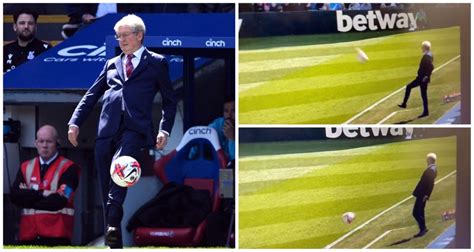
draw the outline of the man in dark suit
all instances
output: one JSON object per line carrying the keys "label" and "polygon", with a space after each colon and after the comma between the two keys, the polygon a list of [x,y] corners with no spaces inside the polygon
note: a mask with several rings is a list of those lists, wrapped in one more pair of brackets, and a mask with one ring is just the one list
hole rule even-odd
{"label": "man in dark suit", "polygon": [[425,224],[425,217],[424,210],[427,199],[428,201],[433,190],[435,179],[437,175],[437,169],[435,163],[437,158],[435,153],[429,153],[427,156],[427,164],[428,166],[424,172],[414,191],[413,190],[413,195],[416,199],[412,214],[417,222],[420,230],[414,237],[420,237],[426,234],[428,231]]}
{"label": "man in dark suit", "polygon": [[403,102],[404,103],[397,105],[402,108],[407,108],[407,102],[409,98],[410,94],[412,88],[420,86],[420,90],[423,103],[423,107],[424,109],[422,114],[417,118],[421,118],[429,115],[428,104],[427,91],[428,85],[430,81],[430,77],[434,68],[433,61],[433,56],[431,50],[430,52],[431,47],[431,43],[428,41],[423,41],[422,46],[423,56],[420,63],[416,79],[407,85]]}
{"label": "man in dark suit", "polygon": [[146,29],[142,19],[135,15],[127,15],[116,23],[114,28],[122,53],[118,56],[107,61],[102,71],[94,83],[89,89],[77,106],[69,122],[68,138],[72,145],[77,146],[77,140],[80,125],[84,122],[98,100],[103,94],[103,103],[101,111],[95,148],[95,160],[100,180],[105,213],[106,230],[105,235],[106,244],[112,248],[122,248],[121,227],[121,222],[123,215],[123,209],[122,205],[125,199],[127,189],[119,186],[112,182],[109,171],[111,162],[119,156],[132,156],[140,162],[142,158],[140,149],[151,146],[155,143],[153,135],[152,110],[153,101],[157,92],[161,91],[162,101],[162,118],[160,124],[160,130],[156,138],[156,147],[161,150],[166,144],[172,129],[175,117],[177,100],[169,77],[167,60],[162,56],[149,51],[142,45]]}

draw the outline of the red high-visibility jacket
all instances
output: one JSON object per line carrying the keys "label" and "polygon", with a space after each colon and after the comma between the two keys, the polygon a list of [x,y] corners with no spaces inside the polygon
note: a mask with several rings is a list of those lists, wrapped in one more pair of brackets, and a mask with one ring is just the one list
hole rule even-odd
{"label": "red high-visibility jacket", "polygon": [[[51,211],[32,209],[22,209],[20,221],[19,240],[31,240],[37,237],[62,238],[72,239],[72,235],[74,219],[74,192],[72,192],[68,200],[66,207],[57,211]],[[23,162],[21,166],[21,170],[25,180],[27,188],[31,189],[36,188],[35,190],[44,190],[45,194],[61,192],[64,190],[64,186],[58,184],[62,174],[75,163],[61,156],[58,157],[50,166],[44,175],[44,178],[41,179],[39,157]]]}

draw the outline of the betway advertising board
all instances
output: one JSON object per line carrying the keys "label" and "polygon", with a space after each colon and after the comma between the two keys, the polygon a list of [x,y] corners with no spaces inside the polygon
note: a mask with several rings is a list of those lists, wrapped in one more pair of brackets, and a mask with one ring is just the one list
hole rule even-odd
{"label": "betway advertising board", "polygon": [[[4,74],[4,89],[76,90],[87,89],[92,85],[108,59],[116,55],[117,41],[113,39],[115,33],[113,29],[116,22],[126,14],[109,14],[77,32],[74,36],[66,40],[32,60],[19,66],[14,70]],[[234,14],[213,14],[138,14],[145,21],[146,29],[144,45],[149,48],[183,48],[211,50],[231,49],[235,47]],[[182,79],[183,59],[182,55],[165,55],[169,63],[171,81]],[[195,65],[196,69],[210,60],[205,58],[195,58]]]}
{"label": "betway advertising board", "polygon": [[380,10],[360,11],[350,10],[348,11],[300,11],[280,13],[276,12],[262,13],[242,13],[238,15],[242,20],[242,26],[239,32],[239,37],[244,38],[273,36],[300,35],[330,33],[363,32],[388,31],[393,30],[407,31],[412,27],[416,27],[416,13],[406,10]]}
{"label": "betway advertising board", "polygon": [[342,11],[336,11],[337,31],[341,32],[358,31],[356,32],[373,31],[383,30],[404,29],[408,29],[411,27],[416,27],[416,23],[415,14],[410,12],[388,13],[383,13],[379,10],[372,11],[372,10],[366,13],[356,14],[354,12],[346,13]]}
{"label": "betway advertising board", "polygon": [[409,127],[358,127],[346,126],[344,127],[325,127],[325,135],[327,139],[360,138],[373,138],[396,137],[403,137],[406,139],[412,139],[414,129]]}

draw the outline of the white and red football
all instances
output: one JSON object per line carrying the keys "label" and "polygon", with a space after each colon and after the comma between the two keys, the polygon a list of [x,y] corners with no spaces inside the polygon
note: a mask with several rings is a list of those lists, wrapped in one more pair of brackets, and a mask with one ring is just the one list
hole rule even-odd
{"label": "white and red football", "polygon": [[128,187],[132,186],[137,183],[139,179],[141,174],[141,170],[140,165],[138,161],[132,157],[128,156],[120,156],[112,162],[110,169],[111,178],[116,184],[122,187]]}

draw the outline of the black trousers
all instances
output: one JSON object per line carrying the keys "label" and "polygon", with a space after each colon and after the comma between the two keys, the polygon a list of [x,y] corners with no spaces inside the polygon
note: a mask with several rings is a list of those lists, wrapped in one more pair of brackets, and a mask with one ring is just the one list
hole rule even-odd
{"label": "black trousers", "polygon": [[108,138],[97,139],[95,146],[95,161],[99,177],[99,182],[101,189],[104,212],[106,225],[112,226],[121,230],[121,223],[123,216],[123,205],[127,192],[127,188],[118,186],[111,180],[110,173],[110,168],[112,161],[121,156],[130,156],[134,158],[140,163],[143,159],[141,150],[146,143],[145,136],[137,132],[122,127],[114,137]]}
{"label": "black trousers", "polygon": [[413,210],[413,216],[417,222],[420,230],[421,231],[426,229],[425,220],[425,216],[424,211],[426,203],[426,201],[423,201],[423,197],[416,197],[416,199]]}
{"label": "black trousers", "polygon": [[421,98],[422,96],[424,111],[423,109],[423,114],[428,114],[429,112],[428,105],[427,90],[429,82],[423,82],[422,79],[421,79],[417,77],[417,78],[410,83],[406,86],[405,94],[403,102],[406,105],[410,96],[411,90],[413,88],[420,86]]}

